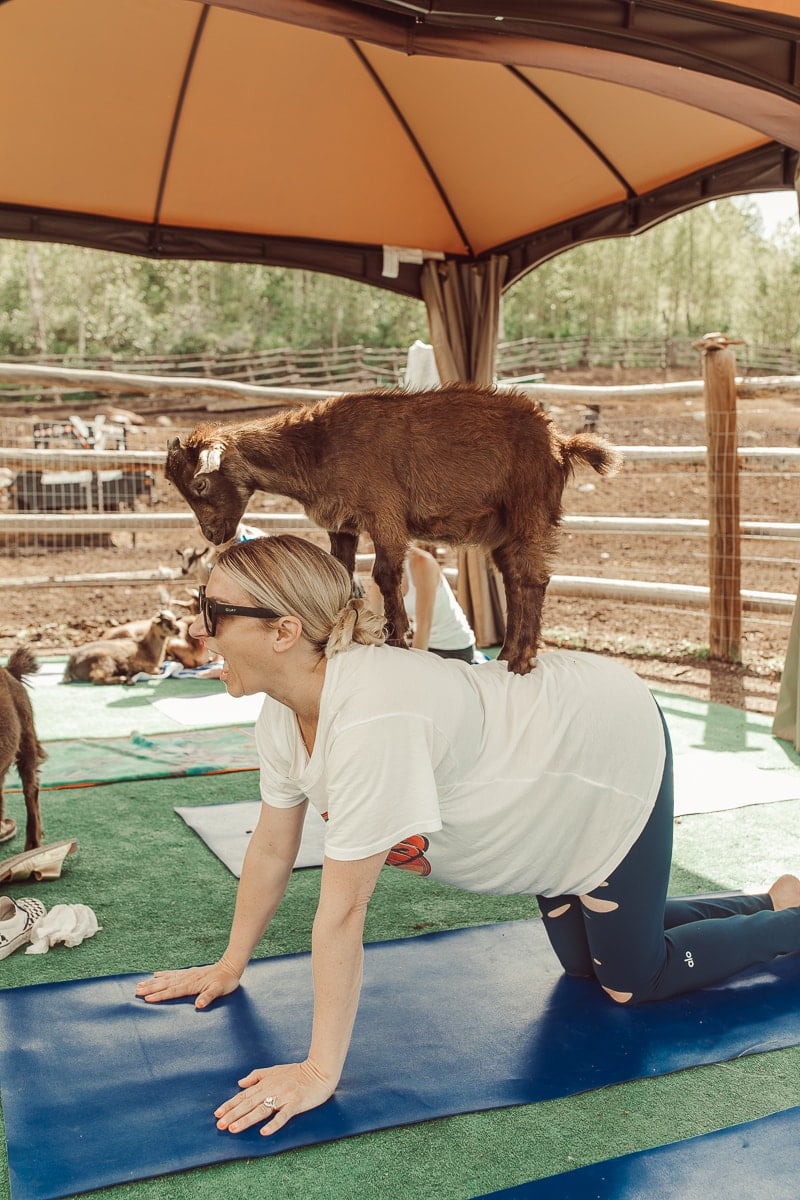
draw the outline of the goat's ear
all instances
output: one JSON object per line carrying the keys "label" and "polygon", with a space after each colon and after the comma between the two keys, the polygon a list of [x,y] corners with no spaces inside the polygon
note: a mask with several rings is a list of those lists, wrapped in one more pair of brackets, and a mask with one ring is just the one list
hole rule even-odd
{"label": "goat's ear", "polygon": [[220,469],[222,457],[225,449],[224,443],[217,442],[200,450],[199,455],[197,468],[195,472],[195,477],[204,474],[210,474]]}

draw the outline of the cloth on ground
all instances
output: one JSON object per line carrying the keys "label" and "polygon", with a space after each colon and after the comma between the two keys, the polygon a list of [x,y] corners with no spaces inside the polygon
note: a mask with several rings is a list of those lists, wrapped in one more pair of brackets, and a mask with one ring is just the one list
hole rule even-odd
{"label": "cloth on ground", "polygon": [[85,940],[93,936],[101,929],[94,911],[86,904],[55,904],[48,913],[36,922],[31,932],[30,944],[26,949],[25,954],[44,954],[57,943],[61,943],[70,948],[78,946]]}

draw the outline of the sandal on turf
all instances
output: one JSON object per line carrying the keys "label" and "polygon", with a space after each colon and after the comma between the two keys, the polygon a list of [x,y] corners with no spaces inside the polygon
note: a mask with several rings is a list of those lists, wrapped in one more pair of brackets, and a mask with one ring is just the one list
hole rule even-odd
{"label": "sandal on turf", "polygon": [[47,912],[43,903],[35,898],[23,897],[16,901],[7,896],[0,896],[0,959],[6,958],[16,950],[30,941],[34,925]]}
{"label": "sandal on turf", "polygon": [[23,852],[0,863],[0,885],[30,879],[37,881],[56,879],[60,877],[63,863],[66,856],[77,851],[78,843],[74,840],[66,840]]}
{"label": "sandal on turf", "polygon": [[6,842],[12,839],[16,833],[16,824],[14,820],[10,818],[2,818],[0,821],[0,843]]}

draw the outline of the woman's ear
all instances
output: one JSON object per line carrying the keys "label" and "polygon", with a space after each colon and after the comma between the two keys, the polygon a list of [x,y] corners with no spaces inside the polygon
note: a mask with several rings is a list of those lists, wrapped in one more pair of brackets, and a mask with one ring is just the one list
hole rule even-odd
{"label": "woman's ear", "polygon": [[279,652],[284,652],[292,648],[303,636],[303,628],[300,619],[292,615],[288,614],[280,617],[273,629],[275,636],[273,645],[275,650]]}

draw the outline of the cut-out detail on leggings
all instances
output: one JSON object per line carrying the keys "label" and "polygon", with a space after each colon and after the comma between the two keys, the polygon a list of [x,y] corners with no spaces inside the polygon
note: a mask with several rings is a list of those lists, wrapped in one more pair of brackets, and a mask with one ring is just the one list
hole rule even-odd
{"label": "cut-out detail on leggings", "polygon": [[593,912],[600,913],[608,913],[616,910],[620,907],[617,902],[599,899],[590,895],[581,895],[580,898],[582,904],[588,909]]}
{"label": "cut-out detail on leggings", "polygon": [[556,908],[545,914],[548,918],[556,918],[561,916],[570,910],[571,906],[569,902]]}
{"label": "cut-out detail on leggings", "polygon": [[633,993],[616,991],[608,987],[603,986],[603,990],[615,1001],[622,1004],[629,1002],[631,1000]]}

